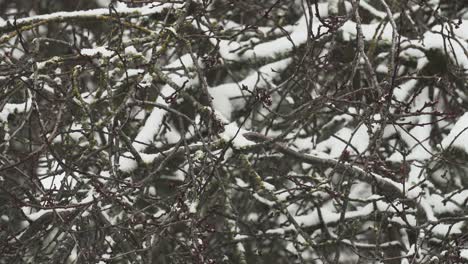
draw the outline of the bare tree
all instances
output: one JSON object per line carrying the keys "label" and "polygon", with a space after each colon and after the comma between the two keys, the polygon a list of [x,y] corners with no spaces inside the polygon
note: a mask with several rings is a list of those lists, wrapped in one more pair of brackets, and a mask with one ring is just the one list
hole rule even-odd
{"label": "bare tree", "polygon": [[178,1],[134,0],[54,1],[0,0],[0,199],[0,263],[455,263],[468,262],[467,222],[468,182],[468,7],[465,0],[259,0],[192,0]]}

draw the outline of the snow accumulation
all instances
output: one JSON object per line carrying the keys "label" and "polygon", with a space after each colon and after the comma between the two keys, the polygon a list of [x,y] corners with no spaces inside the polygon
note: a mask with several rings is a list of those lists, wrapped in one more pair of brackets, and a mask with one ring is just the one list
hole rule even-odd
{"label": "snow accumulation", "polygon": [[[221,40],[213,38],[209,38],[212,44],[219,47],[219,52],[222,58],[226,60],[240,61],[257,58],[263,58],[270,57],[275,54],[280,54],[290,52],[296,47],[306,42],[309,37],[308,23],[312,20],[306,15],[304,15],[298,20],[296,24],[292,26],[289,35],[275,39],[271,41],[261,43],[251,48],[251,40],[244,41],[240,42],[228,40]],[[311,24],[312,28],[311,31],[314,35],[318,35],[323,28],[321,22],[314,16]],[[320,3],[318,6],[320,14],[324,17],[328,16],[328,3]],[[345,2],[347,10],[351,10],[351,3]],[[202,30],[209,32],[208,28],[204,26],[201,26]],[[234,51],[245,50],[242,54]],[[199,26],[198,24],[194,24],[194,26]]]}
{"label": "snow accumulation", "polygon": [[[145,163],[150,163],[158,156],[156,155],[143,153],[147,147],[154,143],[154,139],[160,130],[162,123],[162,121],[167,113],[167,111],[158,107],[154,107],[149,116],[145,121],[144,125],[140,129],[132,144],[133,148],[137,151],[139,155]],[[168,80],[179,87],[186,85],[189,86],[197,85],[200,81],[196,78],[190,78],[185,76],[183,69],[167,73]],[[185,54],[162,68],[163,73],[167,69],[171,69],[183,67],[189,68],[194,66],[194,62],[190,54]],[[119,169],[122,171],[129,172],[134,170],[137,166],[136,160],[130,152],[127,152],[119,158]],[[160,96],[156,99],[156,103],[170,108],[170,106],[165,100],[176,92],[170,84],[167,84],[162,87]],[[181,137],[175,129],[171,129],[164,137],[169,143],[176,143]],[[147,87],[151,85],[152,76],[146,73],[140,83],[142,86]],[[220,112],[215,109],[215,113],[219,118],[220,120],[228,122]],[[143,74],[143,71],[132,71],[131,74]],[[266,76],[272,75],[266,70],[264,70]],[[131,48],[128,52],[130,53],[134,52]]]}
{"label": "snow accumulation", "polygon": [[[468,43],[465,41],[458,39],[460,38],[454,38],[459,41],[450,41],[451,49],[448,53],[452,59],[456,62],[466,70],[468,70],[468,54],[464,51],[468,51]],[[440,32],[436,33],[432,32],[425,32],[423,42],[423,47],[428,50],[431,49],[438,49],[443,51],[446,46],[447,41],[444,37]]]}
{"label": "snow accumulation", "polygon": [[263,197],[256,193],[254,193],[253,196],[256,200],[263,204],[267,205],[269,207],[273,207],[276,203],[273,201],[271,201]]}
{"label": "snow accumulation", "polygon": [[26,215],[30,221],[35,221],[37,220],[45,214],[50,213],[56,213],[68,211],[72,211],[76,209],[77,208],[67,208],[47,209],[43,209],[39,210],[36,212],[31,212],[35,210],[29,207],[23,207],[21,208],[23,212]]}
{"label": "snow accumulation", "polygon": [[126,74],[123,75],[121,80],[123,80],[127,78],[127,77],[130,78],[144,73],[145,72],[144,69],[126,69]]}
{"label": "snow accumulation", "polygon": [[[316,208],[310,213],[294,217],[298,224],[303,227],[311,227],[321,225],[322,221],[327,224],[332,224],[338,222],[341,218],[341,212],[334,211],[333,206],[325,206],[320,209],[320,216]],[[402,210],[396,208],[401,205],[392,205],[380,200],[376,201],[358,208],[357,210],[346,212],[345,217],[347,220],[369,216],[377,210],[383,212],[396,212]],[[441,223],[434,225],[430,225],[427,230],[439,236],[445,236],[451,234],[459,234],[462,232],[463,222],[459,222],[454,224],[445,224]],[[405,220],[396,215],[389,219],[390,221],[406,225],[408,223],[414,226],[417,225],[416,219],[412,215],[406,216]],[[287,226],[283,228],[276,228],[265,232],[269,233],[280,233],[295,228],[292,226]],[[296,207],[292,205],[287,208],[293,216],[296,214]],[[428,220],[431,221],[438,221],[434,216],[430,216]],[[268,205],[269,205],[268,201],[261,200]]]}
{"label": "snow accumulation", "polygon": [[[44,188],[44,189],[48,190],[55,189],[60,190],[62,185],[65,185],[71,187],[69,188],[73,188],[76,184],[77,183],[75,179],[69,175],[66,175],[66,171],[56,175],[48,175],[41,177],[40,178],[41,183]],[[38,168],[38,173],[42,173],[46,172],[50,173],[54,171],[52,170],[45,170],[42,168]],[[54,164],[57,169],[59,168],[58,164]]]}
{"label": "snow accumulation", "polygon": [[[145,122],[143,126],[140,130],[134,141],[133,146],[138,152],[142,152],[151,144],[161,125],[164,117],[167,112],[165,110],[155,107],[152,111],[150,115]],[[169,97],[174,94],[175,90],[168,84],[167,84],[162,87],[161,91],[161,95],[156,99],[156,103],[166,106],[170,106],[166,102],[165,98]],[[192,84],[196,84],[196,80],[190,79],[186,77],[182,77],[178,75],[184,72],[180,70],[176,72],[168,74],[168,78],[178,86],[182,86],[187,80]],[[186,54],[175,61],[166,66],[166,67],[170,68],[181,67],[181,66],[190,67],[194,64],[189,54]],[[147,81],[149,80],[150,77],[146,77]]]}
{"label": "snow accumulation", "polygon": [[[260,68],[258,72],[252,74],[239,83],[229,83],[214,87],[208,89],[213,99],[213,104],[216,115],[224,122],[229,123],[233,107],[229,99],[243,94],[240,86],[245,85],[251,92],[256,87],[261,88],[266,87],[283,70],[291,63],[292,59],[285,59],[268,64]],[[147,119],[134,140],[133,146],[145,163],[151,163],[159,155],[148,154],[142,153],[148,146],[153,143],[154,138],[158,132],[166,112],[165,110],[155,107]],[[234,122],[225,126],[225,131],[219,135],[227,141],[232,141],[234,148],[240,148],[255,144],[242,136],[242,134],[248,131],[239,128]],[[119,170],[129,172],[137,169],[137,163],[131,152],[127,152],[119,158]],[[166,66],[165,68],[190,67],[194,64],[191,57],[187,54]],[[195,85],[198,81],[180,76],[181,72],[180,70],[175,73],[168,74],[169,79],[180,87],[187,81],[191,84]],[[160,96],[156,99],[156,103],[166,106],[169,106],[165,99],[173,94],[175,91],[169,84],[165,84],[161,91],[162,96]],[[172,141],[181,137],[173,129],[168,140]],[[146,74],[144,78],[150,79]]]}
{"label": "snow accumulation", "polygon": [[378,10],[371,5],[365,1],[359,1],[359,6],[364,9],[370,13],[374,16],[380,19],[386,19],[384,18],[388,15],[385,12],[381,11]]}
{"label": "snow accumulation", "polygon": [[445,149],[451,148],[452,147],[457,148],[464,151],[468,154],[468,112],[467,112],[462,116],[460,117],[453,127],[450,132],[442,141],[441,146]]}
{"label": "snow accumulation", "polygon": [[274,79],[278,77],[281,72],[292,62],[292,59],[288,58],[262,66],[258,71],[250,75],[243,80],[239,82],[227,83],[212,87],[209,88],[209,92],[213,99],[213,107],[219,112],[220,112],[225,119],[230,120],[233,109],[234,110],[243,108],[245,104],[245,100],[239,100],[239,103],[235,107],[230,101],[229,99],[242,96],[245,92],[241,90],[241,87],[246,87],[251,93],[255,88],[264,88],[269,86]]}
{"label": "snow accumulation", "polygon": [[[32,16],[33,17],[22,18],[14,20],[12,19],[4,21],[0,21],[0,28],[16,23],[17,26],[20,26],[31,23],[34,23],[45,20],[60,20],[66,18],[71,18],[78,17],[82,18],[109,15],[109,8],[97,8],[99,9],[84,10],[68,12],[59,12],[48,14]],[[169,3],[161,4],[145,5],[141,7],[130,8],[124,3],[118,2],[115,6],[115,10],[121,15],[140,15],[144,16],[162,12],[164,9],[172,7],[177,8],[181,8],[184,4],[175,4]]]}
{"label": "snow accumulation", "polygon": [[[401,48],[403,56],[412,57],[419,60],[417,68],[420,69],[426,65],[428,61],[424,54],[420,49],[424,50],[437,49],[445,52],[445,47],[447,42],[443,34],[449,35],[447,30],[441,30],[441,26],[439,25],[434,27],[429,31],[424,34],[422,40],[411,40],[401,35]],[[463,21],[463,26],[455,30],[455,35],[450,43],[452,51],[448,52],[449,56],[461,66],[466,69],[468,69],[468,56],[466,52],[468,49],[468,43],[464,40],[468,39],[468,31],[462,29],[468,28],[468,21]],[[372,40],[374,36],[378,36],[380,41],[391,43],[392,39],[393,30],[390,23],[385,24],[382,28],[380,23],[375,23],[371,24],[362,24],[361,26],[363,35],[366,40]],[[347,41],[349,41],[356,37],[357,34],[356,23],[350,20],[349,20],[340,28],[343,38]],[[444,24],[444,29],[448,24]]]}
{"label": "snow accumulation", "polygon": [[447,24],[441,25],[437,25],[432,28],[432,31],[437,32],[442,32],[446,31],[446,35],[449,32],[453,32],[456,36],[465,40],[468,40],[468,20],[461,20],[461,24],[460,25],[458,20],[455,20],[450,22],[459,26],[455,27],[453,26],[449,27]]}
{"label": "snow accumulation", "polygon": [[464,258],[464,259],[468,260],[468,249],[461,249],[460,252],[460,257]]}
{"label": "snow accumulation", "polygon": [[[283,30],[289,33],[291,33],[294,27],[294,26],[289,25],[285,25],[282,29],[263,26],[259,26],[255,28],[255,32],[250,33],[248,30],[245,35],[256,35],[258,31],[259,32],[260,32],[265,36],[268,34],[273,34],[277,35],[283,33]],[[223,29],[226,30],[241,30],[245,29],[245,25],[240,24],[231,20],[225,20],[221,21],[223,24]],[[212,23],[217,23],[219,22],[214,19],[210,19],[211,24]]]}
{"label": "snow accumulation", "polygon": [[405,82],[394,88],[393,92],[393,96],[395,100],[401,102],[405,102],[406,100],[410,95],[412,91],[416,86],[418,82],[417,80],[413,79],[412,79]]}
{"label": "snow accumulation", "polygon": [[232,141],[233,147],[239,149],[248,146],[255,145],[255,143],[244,138],[243,134],[247,132],[249,132],[248,131],[238,127],[239,126],[235,123],[237,122],[232,122],[224,127],[225,131],[220,134],[221,138],[222,138],[226,141]]}
{"label": "snow accumulation", "polygon": [[30,110],[32,102],[31,99],[26,99],[28,100],[23,103],[7,103],[0,112],[0,123],[9,121],[8,120],[8,118],[10,114],[27,112]]}
{"label": "snow accumulation", "polygon": [[443,224],[441,223],[433,226],[429,228],[430,231],[436,235],[443,237],[447,237],[449,235],[457,234],[461,234],[462,232],[462,226],[463,228],[465,222],[461,221],[453,224]]}
{"label": "snow accumulation", "polygon": [[[149,160],[150,158],[146,159],[148,155],[142,153],[153,141],[155,136],[158,132],[161,125],[166,112],[165,110],[155,107],[152,111],[150,115],[146,120],[145,123],[137,135],[132,145],[142,158]],[[126,172],[129,172],[136,169],[137,164],[134,157],[130,152],[127,152],[119,158],[119,169]],[[164,98],[171,96],[175,91],[173,88],[168,85],[164,85],[161,91],[161,96],[156,99],[156,103],[166,106],[168,106]]]}
{"label": "snow accumulation", "polygon": [[[362,154],[367,148],[369,143],[369,137],[366,126],[362,124],[354,130],[346,127],[340,130],[333,136],[328,139],[321,142],[316,146],[316,150],[322,152],[329,152],[330,157],[337,158],[341,156],[344,150],[348,151],[354,155],[358,154]],[[355,150],[359,151],[357,154]]]}
{"label": "snow accumulation", "polygon": [[246,188],[250,186],[250,185],[241,179],[236,177],[235,179],[236,183],[236,185],[242,188]]}
{"label": "snow accumulation", "polygon": [[[86,197],[78,204],[78,203],[74,205],[67,208],[60,208],[42,209],[38,210],[34,208],[26,206],[21,207],[21,209],[25,216],[31,221],[35,221],[39,219],[44,215],[50,213],[54,213],[54,214],[62,212],[72,211],[76,210],[79,206],[83,205],[84,206],[90,203],[94,200],[94,196],[95,192],[94,190],[89,190]],[[81,215],[86,216],[85,215],[86,212]]]}
{"label": "snow accumulation", "polygon": [[103,56],[104,57],[109,57],[113,56],[115,52],[105,47],[98,47],[94,48],[85,48],[80,51],[82,55],[93,57],[99,55]]}
{"label": "snow accumulation", "polygon": [[[295,217],[295,219],[299,225],[306,227],[310,227],[320,225],[321,222],[318,211],[315,208],[312,213]],[[350,219],[367,216],[375,212],[374,210],[374,206],[372,203],[363,207],[358,210],[347,212],[345,215],[345,219]],[[341,213],[337,212],[333,212],[325,209],[321,209],[321,214],[324,222],[328,224],[335,223],[339,221],[341,217]]]}
{"label": "snow accumulation", "polygon": [[328,3],[328,12],[329,10],[330,14],[335,15],[339,13],[339,7],[340,1],[338,0],[329,0]]}
{"label": "snow accumulation", "polygon": [[[121,157],[120,155],[119,164],[119,169],[124,172],[130,172],[136,169],[138,164],[137,163],[130,152],[125,152]],[[160,154],[152,154],[138,153],[142,160],[145,164],[149,164],[153,162],[157,157],[160,157]]]}
{"label": "snow accumulation", "polygon": [[461,191],[456,191],[452,193],[444,194],[443,196],[439,194],[432,194],[429,196],[428,201],[431,205],[433,209],[435,214],[440,214],[438,215],[444,214],[461,212],[465,209],[465,205],[468,200],[468,190]]}
{"label": "snow accumulation", "polygon": [[425,160],[429,159],[433,156],[432,153],[432,148],[429,143],[429,141],[431,130],[431,125],[422,125],[423,124],[427,124],[430,116],[423,116],[419,122],[421,125],[413,128],[408,132],[402,130],[404,129],[399,128],[402,139],[406,142],[409,147],[411,151],[409,155],[407,156],[407,160]]}
{"label": "snow accumulation", "polygon": [[154,78],[150,75],[152,74],[146,73],[143,77],[142,79],[138,85],[138,87],[146,88],[151,86],[153,79]]}
{"label": "snow accumulation", "polygon": [[134,46],[129,46],[124,49],[124,53],[127,55],[140,55],[140,54],[136,49]]}

